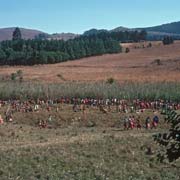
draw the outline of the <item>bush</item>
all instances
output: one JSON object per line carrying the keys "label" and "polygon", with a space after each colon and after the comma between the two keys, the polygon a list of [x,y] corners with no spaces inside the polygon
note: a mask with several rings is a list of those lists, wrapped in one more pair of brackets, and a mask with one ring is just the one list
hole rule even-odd
{"label": "bush", "polygon": [[160,59],[156,59],[155,58],[154,63],[159,66],[160,65],[162,65],[162,63]]}
{"label": "bush", "polygon": [[129,53],[130,51],[129,47],[128,49],[127,47],[125,50],[125,53]]}
{"label": "bush", "polygon": [[17,78],[18,77],[20,82],[24,81],[23,80],[23,71],[22,70],[18,70],[18,71],[15,72],[17,73],[12,73],[11,76],[11,80],[15,81]]}
{"label": "bush", "polygon": [[173,38],[169,36],[165,36],[163,39],[163,44],[166,45],[173,44],[174,42]]}
{"label": "bush", "polygon": [[17,76],[22,77],[23,75],[23,71],[21,70],[19,70],[16,72]]}
{"label": "bush", "polygon": [[147,47],[149,48],[152,47],[152,43],[149,43]]}
{"label": "bush", "polygon": [[171,127],[169,131],[170,132],[162,133],[162,134],[160,133],[154,136],[154,140],[159,144],[160,144],[161,148],[159,153],[158,154],[158,158],[161,162],[167,158],[171,163],[180,157],[180,115],[176,114],[178,113],[172,110],[166,110],[165,114],[166,116],[165,120],[167,123],[171,123]]}
{"label": "bush", "polygon": [[15,81],[17,77],[17,74],[16,73],[12,73],[11,76],[11,80]]}
{"label": "bush", "polygon": [[109,84],[112,84],[116,81],[112,78],[108,78],[106,82]]}

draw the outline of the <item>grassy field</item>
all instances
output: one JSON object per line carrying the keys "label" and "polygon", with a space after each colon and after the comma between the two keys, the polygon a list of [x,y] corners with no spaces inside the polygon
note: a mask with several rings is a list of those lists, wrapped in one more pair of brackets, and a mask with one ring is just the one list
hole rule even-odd
{"label": "grassy field", "polygon": [[[24,180],[45,179],[53,180],[66,179],[68,180],[73,179],[81,180],[86,179],[107,179],[112,180],[116,179],[143,180],[149,179],[166,180],[176,180],[180,178],[180,174],[179,169],[180,165],[180,161],[170,164],[166,162],[160,164],[156,158],[156,154],[158,147],[153,140],[153,134],[164,131],[170,127],[164,123],[163,118],[159,113],[160,119],[160,124],[157,130],[135,130],[123,131],[123,118],[125,114],[115,112],[115,108],[107,114],[104,114],[95,108],[87,109],[85,117],[81,112],[73,112],[71,105],[64,105],[59,107],[59,112],[55,112],[55,108],[50,112],[43,110],[39,112],[27,113],[16,113],[13,115],[14,119],[14,123],[6,123],[0,126],[0,165],[0,179],[4,180],[9,179],[20,179]],[[52,121],[51,128],[41,129],[37,126],[37,122],[41,119],[47,119],[49,114],[52,114]],[[143,125],[147,115],[153,116],[153,111],[147,111],[139,116]],[[152,146],[153,155],[146,155],[147,148]],[[2,115],[7,107],[3,107],[0,111]]]}
{"label": "grassy field", "polygon": [[[50,83],[69,82],[85,82],[104,81],[110,77],[114,78],[118,82],[130,81],[143,82],[149,81],[150,82],[175,81],[179,82],[180,76],[180,71],[179,67],[180,63],[180,41],[176,41],[173,45],[164,46],[161,42],[152,42],[152,48],[147,48],[147,43],[133,43],[122,45],[125,47],[129,47],[131,52],[127,53],[111,54],[100,56],[85,58],[78,60],[62,63],[50,65],[24,66],[16,66],[12,67],[6,66],[0,66],[0,74],[5,80],[8,75],[15,72],[19,69],[23,71],[25,81],[30,81]],[[157,65],[156,61],[158,58],[161,62],[161,65]]]}
{"label": "grassy field", "polygon": [[[157,161],[156,154],[159,148],[152,139],[154,134],[168,130],[169,125],[164,123],[162,115],[158,112],[160,119],[160,124],[158,129],[148,130],[143,129],[139,130],[136,129],[127,131],[123,131],[123,117],[130,114],[116,113],[115,108],[107,114],[104,114],[96,108],[87,108],[85,114],[81,112],[72,112],[72,105],[59,105],[59,112],[54,108],[49,112],[45,109],[40,110],[40,112],[31,112],[27,113],[17,112],[13,114],[13,123],[5,123],[0,126],[0,180],[34,180],[38,179],[45,180],[75,180],[138,180],[180,180],[180,160],[171,164],[167,162],[161,163]],[[0,67],[0,99],[21,99],[21,100],[42,98],[47,99],[55,99],[62,96],[83,98],[87,97],[98,98],[124,98],[130,100],[138,98],[151,100],[160,99],[178,101],[180,100],[180,73],[179,69],[180,47],[180,42],[178,41],[169,46],[164,46],[159,42],[152,43],[152,48],[143,48],[144,44],[127,44],[122,46],[130,48],[130,52],[113,55],[107,55],[82,59],[65,63],[52,65],[42,65],[29,67],[19,66],[10,67],[6,66]],[[38,125],[39,120],[48,120],[48,115],[52,115],[52,121],[48,129],[40,129]],[[11,74],[16,72],[22,69],[23,76],[22,83],[17,80],[11,80]],[[145,118],[149,115],[152,119],[154,112],[150,111],[146,111],[140,115],[141,122],[144,126]],[[0,108],[0,113],[3,118],[8,106]],[[152,147],[153,155],[146,154],[148,147]],[[111,78],[116,82],[111,84],[106,81]],[[156,64],[160,61],[160,65]]]}

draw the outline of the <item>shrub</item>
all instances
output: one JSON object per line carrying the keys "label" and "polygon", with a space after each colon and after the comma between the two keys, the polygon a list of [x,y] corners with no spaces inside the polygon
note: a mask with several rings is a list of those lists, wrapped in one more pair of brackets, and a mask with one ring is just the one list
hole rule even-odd
{"label": "shrub", "polygon": [[173,38],[169,36],[165,36],[163,39],[163,44],[166,45],[173,44],[174,42]]}
{"label": "shrub", "polygon": [[154,63],[159,66],[160,65],[162,65],[162,63],[160,59],[156,59],[155,58]]}
{"label": "shrub", "polygon": [[152,47],[152,43],[149,43],[147,47],[149,48]]}
{"label": "shrub", "polygon": [[108,78],[106,82],[109,84],[112,84],[116,81],[112,78]]}
{"label": "shrub", "polygon": [[128,49],[127,47],[125,50],[125,53],[129,53],[130,51],[129,47]]}
{"label": "shrub", "polygon": [[21,70],[19,70],[16,72],[17,76],[22,77],[23,75],[23,71]]}
{"label": "shrub", "polygon": [[12,73],[11,76],[11,80],[15,81],[17,77],[17,74],[16,73]]}
{"label": "shrub", "polygon": [[161,145],[161,148],[159,153],[158,154],[158,158],[161,162],[167,158],[171,163],[180,157],[180,115],[176,114],[178,113],[172,110],[166,110],[165,114],[166,116],[165,121],[169,123],[171,123],[171,127],[169,131],[169,132],[164,133],[160,133],[154,136],[154,140],[159,144]]}

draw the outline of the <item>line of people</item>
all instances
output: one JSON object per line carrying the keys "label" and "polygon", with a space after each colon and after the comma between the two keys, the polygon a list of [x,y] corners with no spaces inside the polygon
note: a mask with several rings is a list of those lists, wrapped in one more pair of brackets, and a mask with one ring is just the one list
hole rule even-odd
{"label": "line of people", "polygon": [[124,130],[127,130],[131,129],[131,130],[135,128],[139,129],[143,128],[143,127],[147,129],[157,128],[157,127],[159,123],[159,118],[156,114],[153,118],[152,120],[149,115],[145,120],[144,127],[143,125],[141,122],[140,117],[139,115],[136,119],[135,116],[126,116],[123,121],[124,121]]}
{"label": "line of people", "polygon": [[151,101],[139,100],[140,99],[131,100],[119,99],[115,98],[109,99],[81,98],[66,98],[62,97],[54,100],[50,99],[43,100],[45,99],[39,99],[35,100],[31,99],[25,101],[17,100],[10,100],[6,101],[0,100],[0,107],[4,105],[11,105],[12,108],[17,111],[28,112],[35,111],[33,110],[38,109],[39,106],[45,106],[50,107],[54,105],[55,104],[65,104],[80,105],[84,104],[87,106],[98,106],[100,105],[108,107],[111,109],[111,106],[116,106],[117,110],[120,111],[124,111],[124,112],[128,109],[134,110],[145,109],[158,109],[167,108],[171,109],[176,110],[180,109],[180,102],[175,102],[160,100]]}

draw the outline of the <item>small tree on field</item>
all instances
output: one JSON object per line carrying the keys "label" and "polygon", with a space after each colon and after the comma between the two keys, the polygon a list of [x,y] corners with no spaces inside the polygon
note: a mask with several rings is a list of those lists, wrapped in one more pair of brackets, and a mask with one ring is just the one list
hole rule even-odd
{"label": "small tree on field", "polygon": [[127,47],[125,50],[125,53],[129,53],[130,51],[129,47],[128,49]]}
{"label": "small tree on field", "polygon": [[156,59],[155,61],[154,59],[154,63],[158,65],[158,66],[162,65],[162,63],[160,59]]}
{"label": "small tree on field", "polygon": [[160,150],[158,154],[158,158],[161,162],[166,159],[168,159],[170,163],[180,158],[180,113],[178,116],[177,112],[176,112],[172,110],[166,110],[165,115],[166,115],[165,120],[167,123],[171,123],[171,128],[170,126],[169,132],[164,133],[160,133],[154,136],[154,140],[161,146]]}
{"label": "small tree on field", "polygon": [[18,70],[18,71],[15,72],[17,73],[12,73],[11,76],[11,80],[15,81],[17,78],[18,78],[21,83],[23,80],[23,71],[22,70]]}
{"label": "small tree on field", "polygon": [[147,47],[149,48],[152,47],[152,43],[150,42]]}
{"label": "small tree on field", "polygon": [[17,74],[16,73],[12,73],[11,76],[11,80],[14,81],[16,80]]}
{"label": "small tree on field", "polygon": [[109,84],[112,84],[116,81],[112,78],[108,78],[106,82]]}

